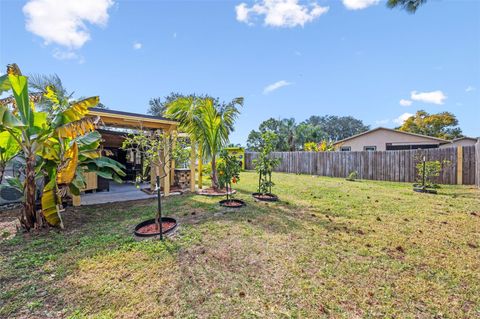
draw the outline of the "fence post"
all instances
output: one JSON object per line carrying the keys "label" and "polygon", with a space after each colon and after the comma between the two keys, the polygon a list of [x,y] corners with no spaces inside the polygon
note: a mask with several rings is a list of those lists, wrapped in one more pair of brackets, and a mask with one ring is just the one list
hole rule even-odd
{"label": "fence post", "polygon": [[477,142],[475,145],[475,182],[478,188],[480,188],[480,138],[478,138]]}
{"label": "fence post", "polygon": [[458,146],[457,149],[457,168],[456,172],[457,178],[457,183],[458,185],[462,185],[463,183],[463,146]]}

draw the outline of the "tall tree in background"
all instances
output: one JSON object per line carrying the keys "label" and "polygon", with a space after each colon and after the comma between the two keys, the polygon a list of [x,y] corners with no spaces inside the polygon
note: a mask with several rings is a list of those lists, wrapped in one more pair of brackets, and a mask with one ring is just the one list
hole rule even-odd
{"label": "tall tree in background", "polygon": [[458,125],[458,121],[454,114],[447,112],[443,112],[435,114],[430,114],[423,110],[418,110],[416,114],[408,118],[398,129],[402,131],[425,135],[435,137],[447,139],[454,139],[462,136],[462,132]]}
{"label": "tall tree in background", "polygon": [[342,117],[330,115],[323,116],[312,116],[304,122],[318,128],[317,130],[321,131],[325,134],[318,140],[311,140],[315,142],[319,142],[324,139],[331,141],[335,141],[343,139],[351,136],[357,134],[361,133],[370,129],[369,125],[365,125],[362,121],[355,118],[351,116],[342,116]]}
{"label": "tall tree in background", "polygon": [[427,2],[427,0],[388,0],[387,5],[389,8],[393,8],[400,7],[410,13],[415,13],[420,6]]}
{"label": "tall tree in background", "polygon": [[311,142],[318,143],[325,141],[328,143],[348,137],[368,130],[369,126],[363,124],[363,122],[350,116],[345,117],[331,116],[313,116],[297,125],[294,119],[278,119],[271,118],[261,123],[258,131],[252,130],[248,136],[247,145],[248,149],[256,151],[260,149],[261,139],[261,135],[268,131],[275,133],[277,137],[274,147],[274,151],[293,151],[303,149],[305,144]]}

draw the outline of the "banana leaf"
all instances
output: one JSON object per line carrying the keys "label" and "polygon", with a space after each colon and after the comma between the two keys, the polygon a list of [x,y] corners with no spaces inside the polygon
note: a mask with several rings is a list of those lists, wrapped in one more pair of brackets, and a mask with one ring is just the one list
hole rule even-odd
{"label": "banana leaf", "polygon": [[59,201],[56,191],[56,186],[55,179],[53,179],[45,185],[42,196],[41,200],[42,210],[43,215],[47,221],[50,225],[55,226],[59,225],[61,221],[58,210],[57,205]]}
{"label": "banana leaf", "polygon": [[77,168],[78,160],[78,147],[76,143],[75,143],[65,152],[63,160],[61,164],[58,169],[56,180],[58,185],[68,185],[74,179]]}

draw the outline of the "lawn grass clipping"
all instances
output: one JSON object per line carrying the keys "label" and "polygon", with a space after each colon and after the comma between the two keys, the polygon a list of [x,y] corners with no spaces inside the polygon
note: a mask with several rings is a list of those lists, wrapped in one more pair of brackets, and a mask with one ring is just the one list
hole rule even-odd
{"label": "lawn grass clipping", "polygon": [[153,240],[136,242],[132,237],[133,226],[154,216],[156,200],[71,209],[65,215],[66,231],[25,237],[19,236],[0,243],[0,280],[2,288],[0,296],[0,317],[26,317],[51,315],[55,317],[88,318],[341,318],[367,317],[472,318],[480,315],[480,192],[472,187],[458,186],[443,186],[437,195],[413,193],[410,184],[373,181],[348,182],[342,179],[274,173],[275,192],[282,201],[278,203],[255,202],[249,195],[256,190],[257,177],[253,172],[242,173],[237,198],[247,201],[247,207],[236,210],[219,207],[217,198],[189,195],[168,198],[164,203],[165,214],[179,219],[180,229],[175,237],[162,243]]}

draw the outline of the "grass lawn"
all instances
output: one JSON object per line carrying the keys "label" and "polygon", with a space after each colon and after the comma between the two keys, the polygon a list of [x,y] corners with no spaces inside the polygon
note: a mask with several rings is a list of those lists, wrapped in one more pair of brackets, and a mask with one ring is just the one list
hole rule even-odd
{"label": "grass lawn", "polygon": [[18,236],[0,243],[0,317],[44,318],[48,315],[57,318],[328,318],[400,317],[413,318],[480,318],[480,192],[472,187],[443,186],[436,195],[414,193],[409,184],[369,181],[348,182],[342,179],[282,174],[274,174],[275,191],[281,199],[280,203],[256,203],[249,194],[255,190],[257,178],[253,172],[242,173],[237,197],[246,200],[248,206],[239,210],[224,209],[217,204],[218,198],[187,195],[167,198],[164,208],[168,215],[179,218],[181,226],[175,237],[162,243],[158,241],[134,241],[131,230],[139,222],[154,216],[155,200],[86,207],[68,211],[65,215],[66,230],[28,236]]}

